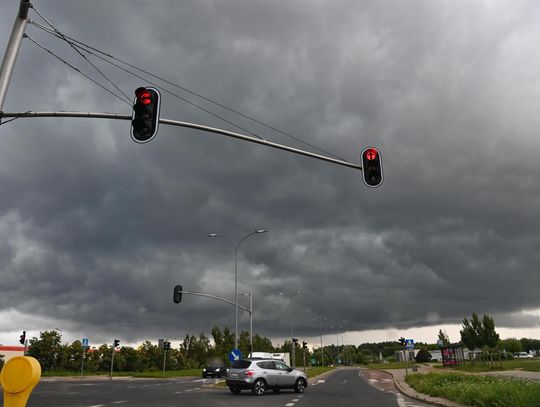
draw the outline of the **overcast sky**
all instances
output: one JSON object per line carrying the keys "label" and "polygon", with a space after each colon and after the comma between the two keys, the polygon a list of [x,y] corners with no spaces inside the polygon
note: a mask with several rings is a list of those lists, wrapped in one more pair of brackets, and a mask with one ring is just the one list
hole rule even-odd
{"label": "overcast sky", "polygon": [[[290,334],[289,303],[279,292],[304,292],[294,298],[295,335],[317,344],[320,327],[327,341],[395,340],[402,335],[435,343],[439,327],[448,330],[453,341],[459,341],[459,323],[474,312],[493,316],[502,336],[540,336],[540,159],[540,51],[540,4],[536,1],[426,0],[422,1],[268,0],[116,1],[69,2],[54,0],[35,0],[35,8],[61,32],[356,164],[365,146],[379,147],[383,155],[384,185],[375,189],[364,186],[360,171],[213,134],[162,125],[155,140],[142,146],[130,140],[130,122],[93,119],[18,119],[0,127],[0,343],[15,344],[23,329],[32,337],[47,329],[61,328],[65,341],[86,337],[95,345],[119,338],[124,344],[209,331],[215,326],[234,328],[234,307],[205,298],[186,295],[179,306],[172,302],[172,286],[232,298],[234,290],[234,246],[224,238],[207,238],[210,233],[224,234],[237,242],[258,227],[270,232],[249,237],[240,245],[238,261],[239,293],[253,293],[255,331],[278,341]],[[131,114],[131,106],[97,86],[31,42],[24,39],[3,109],[7,112],[74,110]],[[211,104],[167,83],[163,87],[268,140],[318,152],[309,146]],[[244,132],[163,90],[162,117]],[[26,31],[31,37],[115,93],[119,93],[68,45],[30,24]],[[156,81],[143,73],[144,81],[88,56],[131,99],[136,88]],[[5,49],[19,4],[17,0],[2,0],[0,44]],[[248,330],[248,317],[241,313],[240,329]],[[29,18],[46,24],[33,9]]]}

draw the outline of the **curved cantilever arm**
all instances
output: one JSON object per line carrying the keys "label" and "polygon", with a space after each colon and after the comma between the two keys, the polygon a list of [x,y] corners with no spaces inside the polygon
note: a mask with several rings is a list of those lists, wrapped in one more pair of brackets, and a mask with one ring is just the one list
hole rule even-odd
{"label": "curved cantilever arm", "polygon": [[[189,291],[179,291],[183,294],[188,294],[193,295],[206,297],[222,301],[228,303],[235,306],[235,302],[224,298],[204,293],[193,292]],[[251,314],[250,310],[238,304],[236,304],[238,308],[240,308]]]}
{"label": "curved cantilever arm", "polygon": [[[246,135],[225,130],[187,122],[165,119],[159,119],[160,124],[190,128],[234,138],[278,149],[313,158],[339,165],[361,170],[361,165],[354,164],[347,161],[342,160],[279,144]],[[132,115],[122,115],[114,113],[82,112],[30,112],[7,113],[5,112],[0,112],[0,118],[28,118],[51,117],[78,118],[96,118],[120,120],[132,120]]]}

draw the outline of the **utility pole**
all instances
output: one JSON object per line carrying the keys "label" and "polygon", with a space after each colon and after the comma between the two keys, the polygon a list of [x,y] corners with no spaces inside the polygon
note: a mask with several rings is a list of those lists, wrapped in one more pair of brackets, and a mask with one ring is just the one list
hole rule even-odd
{"label": "utility pole", "polygon": [[9,84],[18,54],[28,20],[28,11],[31,5],[29,0],[21,0],[18,13],[14,23],[11,35],[9,39],[2,63],[0,70],[0,112],[3,112],[3,107]]}

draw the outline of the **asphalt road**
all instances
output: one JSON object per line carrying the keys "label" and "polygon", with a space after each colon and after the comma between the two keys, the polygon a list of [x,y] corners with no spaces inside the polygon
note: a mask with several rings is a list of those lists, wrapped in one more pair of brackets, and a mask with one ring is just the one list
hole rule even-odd
{"label": "asphalt road", "polygon": [[208,388],[210,384],[215,383],[215,379],[123,379],[103,380],[97,379],[47,381],[42,380],[32,393],[26,407],[101,407],[130,406],[137,407],[200,406],[225,407],[247,406],[276,407],[330,407],[353,406],[400,407],[423,407],[427,404],[404,398],[382,372],[370,372],[357,369],[340,369],[334,373],[310,385],[304,394],[298,394],[291,390],[284,390],[277,394],[270,391],[259,397],[253,395],[247,390],[238,395],[231,394],[227,388]]}

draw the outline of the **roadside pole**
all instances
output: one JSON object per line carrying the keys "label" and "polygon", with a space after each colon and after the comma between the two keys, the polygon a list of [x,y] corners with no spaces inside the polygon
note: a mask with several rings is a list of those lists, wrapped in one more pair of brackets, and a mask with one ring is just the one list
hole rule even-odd
{"label": "roadside pole", "polygon": [[18,54],[28,20],[28,11],[30,7],[30,0],[21,0],[18,13],[14,23],[11,35],[9,39],[2,63],[0,70],[0,112],[3,112],[3,107],[9,84]]}
{"label": "roadside pole", "polygon": [[114,357],[115,351],[115,347],[113,343],[112,351],[111,362],[110,375],[109,380],[112,380],[113,373]]}
{"label": "roadside pole", "polygon": [[84,369],[85,352],[86,348],[84,345],[82,348],[82,355],[81,370],[81,374],[80,376],[82,380]]}
{"label": "roadside pole", "polygon": [[165,376],[166,362],[166,357],[167,351],[164,347],[163,365],[162,378],[166,377]]}

